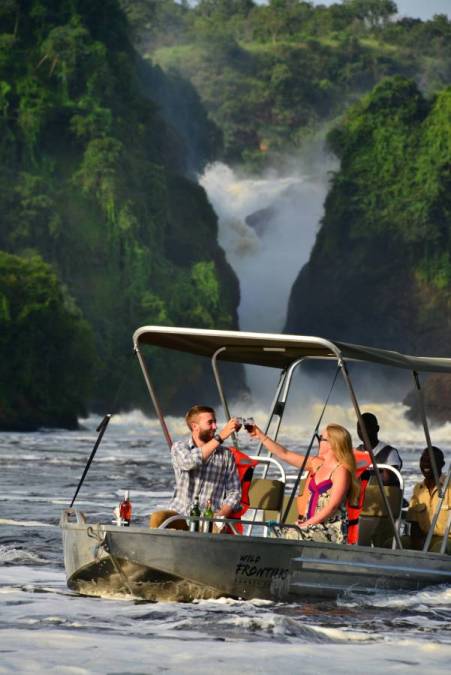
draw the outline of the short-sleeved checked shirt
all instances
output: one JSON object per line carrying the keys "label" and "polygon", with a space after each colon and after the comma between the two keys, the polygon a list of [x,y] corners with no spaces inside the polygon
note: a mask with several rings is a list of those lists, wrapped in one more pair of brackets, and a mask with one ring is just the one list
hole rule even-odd
{"label": "short-sleeved checked shirt", "polygon": [[234,458],[227,448],[220,445],[205,462],[202,458],[201,449],[195,446],[192,438],[187,441],[179,441],[174,443],[171,449],[172,462],[175,474],[176,485],[170,508],[184,515],[188,515],[196,497],[198,497],[201,509],[205,508],[207,501],[211,500],[213,510],[217,511],[225,504],[230,505],[233,509],[240,508],[241,488]]}

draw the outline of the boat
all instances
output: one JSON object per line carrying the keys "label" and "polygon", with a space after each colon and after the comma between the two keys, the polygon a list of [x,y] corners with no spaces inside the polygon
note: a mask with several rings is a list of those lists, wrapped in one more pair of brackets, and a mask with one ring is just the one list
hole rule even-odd
{"label": "boat", "polygon": [[[261,476],[254,481],[257,486],[271,484],[270,493],[261,495],[243,519],[242,533],[235,530],[235,535],[171,529],[171,517],[157,528],[132,525],[123,527],[109,523],[93,522],[73,504],[109,420],[108,414],[99,428],[99,436],[71,504],[60,516],[68,587],[79,593],[91,595],[118,592],[149,599],[176,598],[188,600],[201,597],[257,598],[297,602],[306,597],[333,597],[345,593],[374,593],[382,591],[410,591],[451,582],[450,556],[445,553],[446,535],[440,553],[428,551],[435,523],[434,517],[423,551],[403,549],[400,533],[401,486],[394,497],[384,485],[378,467],[374,471],[379,502],[374,517],[389,519],[393,533],[393,548],[381,548],[367,541],[352,545],[288,539],[280,535],[283,527],[296,527],[289,518],[303,473],[302,468],[291,486],[279,464],[259,447],[254,459],[263,467]],[[307,454],[311,452],[331,392],[339,376],[343,377],[356,417],[361,426],[365,446],[375,463],[349,370],[349,363],[373,364],[411,371],[418,397],[427,446],[432,448],[420,382],[419,373],[451,373],[451,359],[445,358],[410,356],[391,351],[308,336],[156,326],[142,326],[133,333],[133,344],[151,401],[168,447],[173,443],[150,372],[154,348],[175,350],[210,359],[214,378],[226,417],[231,418],[218,364],[229,362],[257,365],[280,370],[280,376],[266,424],[276,438],[282,421],[294,373],[304,362],[331,361],[334,365],[330,392],[312,435]],[[271,502],[275,485],[282,500],[277,508]],[[268,470],[281,471],[278,479],[268,479]],[[445,492],[451,480],[449,472],[444,486]],[[438,483],[437,468],[433,466]]]}

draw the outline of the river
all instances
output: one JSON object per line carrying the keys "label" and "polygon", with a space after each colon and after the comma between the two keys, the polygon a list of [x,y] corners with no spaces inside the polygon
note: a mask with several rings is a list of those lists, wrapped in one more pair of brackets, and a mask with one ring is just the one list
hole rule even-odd
{"label": "river", "polygon": [[[334,672],[398,673],[411,672],[446,673],[451,661],[451,587],[440,587],[407,594],[386,593],[370,598],[347,596],[335,601],[291,604],[262,601],[247,602],[229,599],[147,603],[128,597],[91,598],[78,596],[66,587],[59,522],[61,511],[70,501],[95,439],[96,418],[88,418],[78,432],[44,431],[26,434],[0,433],[0,673],[164,673],[229,673]],[[78,507],[92,518],[108,522],[125,489],[130,489],[135,521],[144,525],[151,510],[168,505],[173,479],[168,453],[156,423],[136,413],[113,418],[79,496]],[[403,457],[408,494],[417,478],[419,449],[425,445],[418,430],[406,424],[386,429],[391,441],[397,443]],[[294,449],[308,430],[288,424],[283,430],[281,440]],[[445,448],[450,428],[444,427],[433,434],[433,441]],[[173,436],[185,434],[183,420],[173,418],[168,421]]]}

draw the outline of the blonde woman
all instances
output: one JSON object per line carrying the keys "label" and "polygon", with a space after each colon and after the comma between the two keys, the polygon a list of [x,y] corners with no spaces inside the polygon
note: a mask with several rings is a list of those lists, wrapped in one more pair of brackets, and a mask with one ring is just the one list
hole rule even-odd
{"label": "blonde woman", "polygon": [[[344,544],[346,536],[346,513],[345,504],[348,497],[353,504],[358,498],[360,487],[356,477],[356,467],[350,434],[345,428],[337,424],[328,424],[318,437],[320,448],[317,456],[308,458],[305,467],[309,473],[308,488],[310,497],[306,516],[299,519],[297,523],[301,530],[301,536],[293,529],[287,529],[287,536],[291,537]],[[260,441],[269,452],[291,465],[300,469],[303,465],[305,456],[288,450],[265,435],[259,427],[255,426],[249,433]]]}

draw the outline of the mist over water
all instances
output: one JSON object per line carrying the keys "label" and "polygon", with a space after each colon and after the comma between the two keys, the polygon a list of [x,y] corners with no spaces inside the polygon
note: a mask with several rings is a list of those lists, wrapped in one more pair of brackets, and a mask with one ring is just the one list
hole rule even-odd
{"label": "mist over water", "polygon": [[[327,194],[330,171],[336,167],[336,161],[317,150],[314,161],[308,167],[306,160],[293,161],[291,171],[282,175],[275,171],[269,172],[260,177],[240,174],[224,164],[218,162],[208,166],[199,181],[206,191],[218,217],[219,232],[217,238],[240,282],[241,300],[238,312],[240,329],[246,331],[282,333],[286,318],[288,301],[292,286],[300,270],[309,258],[323,212],[324,201]],[[279,373],[247,368],[247,378],[253,397],[262,398],[261,392],[273,391]]]}
{"label": "mist over water", "polygon": [[240,328],[247,331],[280,332],[285,322],[289,295],[294,281],[303,265],[308,261],[323,212],[323,206],[328,187],[328,172],[337,165],[332,160],[326,158],[315,167],[315,174],[311,173],[302,161],[287,175],[280,175],[275,172],[259,177],[240,175],[225,164],[215,163],[208,166],[199,182],[204,188],[218,216],[219,224],[219,242],[225,251],[228,260],[239,278],[241,291],[241,302],[238,309]]}

